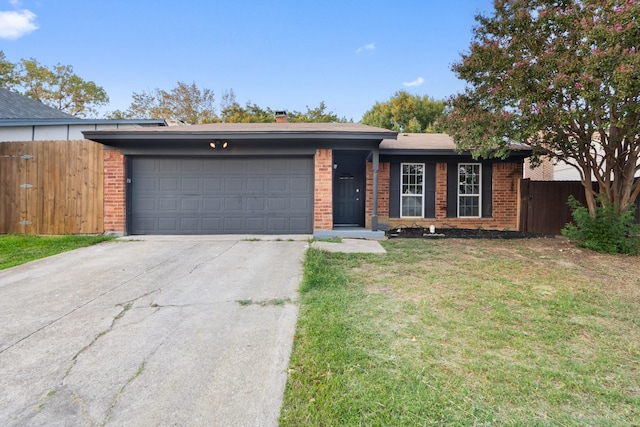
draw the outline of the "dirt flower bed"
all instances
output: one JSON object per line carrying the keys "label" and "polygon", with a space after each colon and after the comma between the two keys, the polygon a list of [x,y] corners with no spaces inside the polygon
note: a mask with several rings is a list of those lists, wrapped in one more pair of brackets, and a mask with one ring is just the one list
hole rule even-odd
{"label": "dirt flower bed", "polygon": [[438,228],[432,233],[429,228],[417,227],[402,227],[392,229],[386,233],[388,238],[426,238],[430,239],[447,238],[462,238],[485,239],[517,239],[547,237],[555,237],[534,233],[522,232],[518,231],[500,230],[475,229],[455,228]]}

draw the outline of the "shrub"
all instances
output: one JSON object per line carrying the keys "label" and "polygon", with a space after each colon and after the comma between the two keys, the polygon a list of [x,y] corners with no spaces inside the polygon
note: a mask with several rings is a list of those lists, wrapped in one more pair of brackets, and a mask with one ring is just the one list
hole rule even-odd
{"label": "shrub", "polygon": [[599,252],[613,254],[620,253],[636,255],[640,253],[640,225],[634,223],[635,205],[617,214],[616,206],[601,199],[598,200],[595,218],[591,216],[587,208],[581,205],[572,195],[568,201],[575,224],[570,223],[566,225],[562,231],[563,235],[576,242],[578,246],[592,249]]}

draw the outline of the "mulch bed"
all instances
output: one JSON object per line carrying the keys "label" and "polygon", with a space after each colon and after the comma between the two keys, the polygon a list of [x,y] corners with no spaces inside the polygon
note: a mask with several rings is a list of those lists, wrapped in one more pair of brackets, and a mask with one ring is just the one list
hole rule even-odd
{"label": "mulch bed", "polygon": [[535,233],[512,231],[477,229],[451,228],[442,228],[436,229],[434,234],[431,234],[428,228],[416,227],[403,227],[392,229],[386,232],[387,237],[392,238],[423,238],[428,239],[451,238],[488,239],[517,239],[549,237],[556,237],[552,235],[546,235]]}

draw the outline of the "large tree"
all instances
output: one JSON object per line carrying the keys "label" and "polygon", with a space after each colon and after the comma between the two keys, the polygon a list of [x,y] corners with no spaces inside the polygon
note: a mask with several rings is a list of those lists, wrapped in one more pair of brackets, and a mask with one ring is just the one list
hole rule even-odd
{"label": "large tree", "polygon": [[[584,185],[589,212],[595,217],[599,199],[603,205],[614,206],[617,215],[631,206],[640,192],[640,181],[633,176],[639,171],[640,143],[640,24],[640,0],[495,0],[495,12],[490,15],[478,15],[474,39],[469,50],[453,68],[454,72],[468,84],[465,92],[451,98],[452,109],[444,124],[461,150],[470,150],[477,156],[505,156],[514,142],[531,144],[535,155],[563,161],[577,169]],[[596,189],[592,188],[592,177],[599,183]]]}
{"label": "large tree", "polygon": [[23,59],[18,63],[12,63],[6,59],[4,53],[0,50],[0,86],[16,91],[26,96],[74,116],[82,117],[98,115],[98,107],[108,104],[109,99],[104,89],[91,81],[86,81],[73,72],[73,66],[59,64],[50,68],[39,63],[34,59]]}
{"label": "large tree", "polygon": [[157,88],[151,91],[133,92],[132,97],[132,102],[126,111],[116,110],[107,116],[113,118],[162,119],[181,121],[190,124],[196,124],[218,122],[219,118],[216,114],[214,92],[210,89],[198,87],[195,82],[189,84],[178,80],[176,86],[168,91]]}
{"label": "large tree", "polygon": [[361,123],[384,128],[400,132],[409,132],[416,133],[437,131],[436,122],[443,114],[446,104],[442,101],[437,101],[427,96],[412,95],[405,91],[398,91],[387,102],[378,102],[369,110],[363,116]]}

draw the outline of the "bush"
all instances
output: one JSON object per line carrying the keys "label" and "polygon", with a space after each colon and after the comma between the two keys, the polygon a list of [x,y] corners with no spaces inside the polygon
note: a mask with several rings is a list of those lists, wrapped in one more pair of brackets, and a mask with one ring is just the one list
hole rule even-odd
{"label": "bush", "polygon": [[596,214],[595,218],[590,215],[588,209],[580,204],[574,197],[570,195],[568,203],[572,210],[572,214],[575,224],[569,223],[562,229],[562,234],[571,240],[576,241],[578,246],[592,249],[599,252],[613,254],[620,253],[638,255],[640,251],[640,225],[634,223],[635,211],[635,205],[616,215],[615,205],[599,199],[596,208]]}

